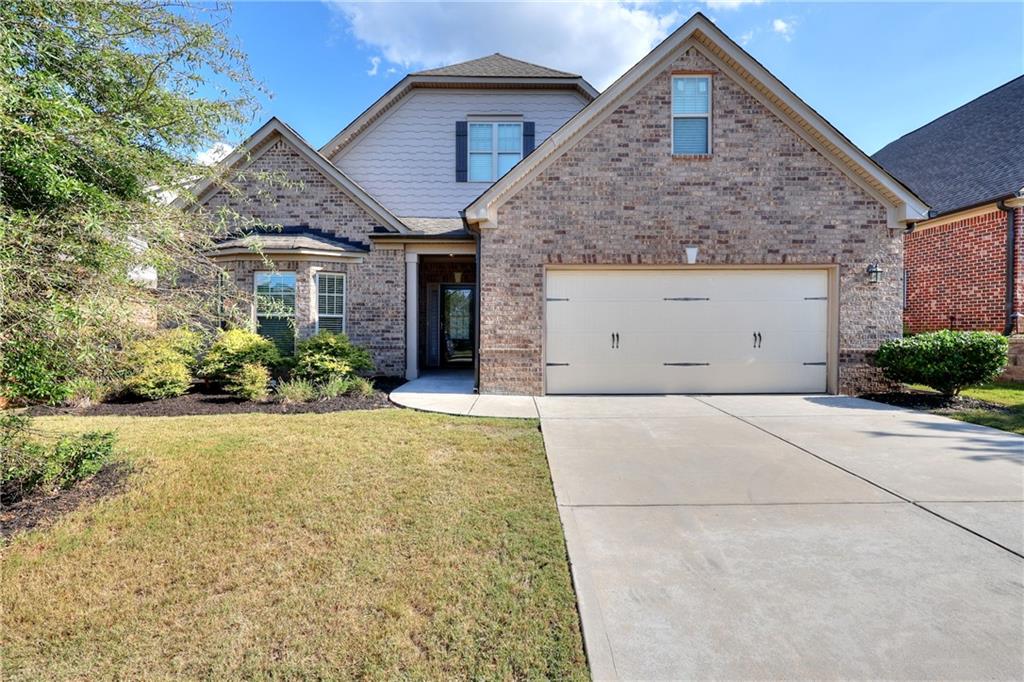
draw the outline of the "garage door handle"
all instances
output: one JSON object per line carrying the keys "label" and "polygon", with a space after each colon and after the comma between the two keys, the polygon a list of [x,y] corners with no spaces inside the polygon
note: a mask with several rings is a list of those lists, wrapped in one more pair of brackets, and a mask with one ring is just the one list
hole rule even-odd
{"label": "garage door handle", "polygon": [[753,332],[753,348],[761,348],[762,338],[760,332]]}
{"label": "garage door handle", "polygon": [[611,349],[619,349],[619,333],[611,333]]}

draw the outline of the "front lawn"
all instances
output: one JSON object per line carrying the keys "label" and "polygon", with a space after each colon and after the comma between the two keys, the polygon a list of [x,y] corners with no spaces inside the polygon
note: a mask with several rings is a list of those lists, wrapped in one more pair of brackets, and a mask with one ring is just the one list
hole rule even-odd
{"label": "front lawn", "polygon": [[4,679],[316,677],[321,678],[585,678],[587,674],[565,550],[537,422],[459,418],[397,410],[316,415],[233,415],[165,418],[59,417],[37,419],[37,427],[70,431],[116,429],[119,449],[133,470],[125,492],[72,512],[49,528],[16,536],[5,550],[2,567],[2,662]]}
{"label": "front lawn", "polygon": [[1003,383],[992,383],[961,391],[965,396],[1005,407],[1004,411],[989,410],[985,409],[967,410],[950,415],[956,419],[1018,433],[1024,435],[1024,382],[1007,382]]}

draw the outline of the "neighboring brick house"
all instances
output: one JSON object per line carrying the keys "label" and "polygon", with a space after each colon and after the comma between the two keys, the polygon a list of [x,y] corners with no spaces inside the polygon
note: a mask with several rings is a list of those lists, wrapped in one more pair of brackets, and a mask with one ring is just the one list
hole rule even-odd
{"label": "neighboring brick house", "polygon": [[[480,392],[493,393],[855,392],[872,386],[877,376],[864,360],[881,342],[901,334],[902,231],[925,216],[928,206],[847,140],[702,15],[698,13],[599,96],[581,77],[497,55],[407,76],[318,152],[275,118],[224,162],[243,190],[233,195],[211,186],[199,190],[205,211],[225,206],[285,229],[254,235],[277,268],[269,273],[241,237],[223,242],[215,254],[240,284],[295,306],[287,322],[301,336],[322,328],[342,329],[372,349],[381,371],[412,377],[438,366],[475,367]],[[283,342],[281,319],[254,311],[254,321],[269,335]],[[295,182],[278,187],[266,179],[277,173]]]}
{"label": "neighboring brick house", "polygon": [[885,146],[872,157],[931,206],[929,218],[914,225],[904,237],[906,290],[904,326],[910,334],[940,329],[987,330],[1006,334],[1024,332],[1024,240],[1024,80],[1022,75]]}

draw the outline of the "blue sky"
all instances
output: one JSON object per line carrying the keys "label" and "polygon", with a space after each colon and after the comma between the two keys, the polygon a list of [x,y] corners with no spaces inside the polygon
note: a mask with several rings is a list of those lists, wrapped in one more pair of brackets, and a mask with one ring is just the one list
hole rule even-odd
{"label": "blue sky", "polygon": [[263,120],[274,114],[294,127],[314,145],[322,145],[408,72],[496,52],[581,74],[599,88],[605,87],[696,11],[701,10],[793,90],[867,153],[1024,72],[1024,3],[781,3],[733,0],[679,3],[602,2],[454,3],[240,2],[235,3],[228,32],[236,36],[249,57],[253,72],[272,92],[260,115]]}

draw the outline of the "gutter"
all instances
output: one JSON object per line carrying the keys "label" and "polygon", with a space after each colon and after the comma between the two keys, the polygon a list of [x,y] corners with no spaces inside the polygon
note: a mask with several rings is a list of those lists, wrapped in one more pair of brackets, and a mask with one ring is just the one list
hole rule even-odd
{"label": "gutter", "polygon": [[1016,316],[1014,309],[1015,305],[1016,253],[1016,239],[1015,216],[1016,208],[1007,205],[1005,200],[1000,200],[996,207],[1007,215],[1006,260],[1005,324],[1003,334],[1008,337],[1014,330]]}
{"label": "gutter", "polygon": [[474,393],[480,394],[480,332],[481,328],[480,315],[482,291],[481,272],[481,236],[479,232],[471,229],[466,217],[464,210],[460,210],[459,214],[467,231],[469,231],[473,239],[475,247],[475,260],[474,264],[475,270],[476,294],[474,298],[474,342],[475,346],[474,359]]}

